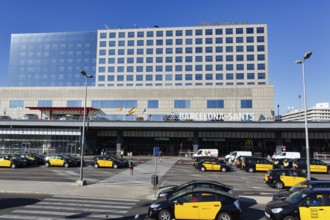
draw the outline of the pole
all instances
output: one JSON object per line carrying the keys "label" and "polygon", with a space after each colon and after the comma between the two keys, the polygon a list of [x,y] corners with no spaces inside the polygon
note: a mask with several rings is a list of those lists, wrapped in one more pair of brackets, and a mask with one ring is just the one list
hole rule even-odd
{"label": "pole", "polygon": [[303,84],[304,96],[305,114],[305,129],[306,147],[306,154],[307,172],[307,179],[310,180],[311,180],[310,167],[310,159],[309,144],[308,129],[307,112],[307,103],[306,90],[306,86],[304,68],[304,60],[302,63],[302,70]]}

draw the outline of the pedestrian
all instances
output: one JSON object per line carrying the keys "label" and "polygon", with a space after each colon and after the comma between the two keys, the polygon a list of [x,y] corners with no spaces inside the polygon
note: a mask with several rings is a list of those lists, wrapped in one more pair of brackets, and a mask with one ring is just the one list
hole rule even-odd
{"label": "pedestrian", "polygon": [[120,153],[121,157],[122,159],[124,155],[124,150],[122,148]]}
{"label": "pedestrian", "polygon": [[132,158],[129,160],[129,163],[130,175],[133,175],[134,166],[134,162]]}

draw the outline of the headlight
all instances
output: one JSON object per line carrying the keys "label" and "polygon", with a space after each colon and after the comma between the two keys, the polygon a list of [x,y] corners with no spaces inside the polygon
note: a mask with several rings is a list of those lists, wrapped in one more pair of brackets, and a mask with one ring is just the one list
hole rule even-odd
{"label": "headlight", "polygon": [[275,208],[270,210],[274,213],[279,213],[284,209],[282,208]]}
{"label": "headlight", "polygon": [[166,196],[166,193],[161,193],[160,192],[159,197],[163,197]]}
{"label": "headlight", "polygon": [[150,208],[156,208],[160,206],[160,204],[152,204],[151,203]]}

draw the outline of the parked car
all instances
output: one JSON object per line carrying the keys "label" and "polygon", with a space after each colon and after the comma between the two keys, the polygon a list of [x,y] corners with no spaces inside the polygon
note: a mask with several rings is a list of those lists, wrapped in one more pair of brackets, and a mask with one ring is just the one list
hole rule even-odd
{"label": "parked car", "polygon": [[193,165],[196,169],[196,167],[200,162],[205,161],[211,161],[218,160],[218,158],[209,156],[201,156],[203,157],[198,157],[194,159]]}
{"label": "parked car", "polygon": [[232,163],[240,156],[252,156],[252,152],[250,151],[234,151],[229,154],[225,156],[225,160]]}
{"label": "parked car", "polygon": [[273,166],[274,170],[276,168],[292,168],[293,160],[294,159],[289,159],[284,158],[280,159],[274,159],[273,162]]}
{"label": "parked car", "polygon": [[0,118],[0,120],[11,120],[11,117],[7,115],[1,115]]}
{"label": "parked car", "polygon": [[265,211],[265,216],[270,219],[277,220],[292,220],[296,219],[305,220],[315,219],[322,220],[330,219],[330,204],[328,201],[330,197],[330,188],[321,188],[311,189],[307,188],[298,191],[292,194],[284,200],[280,200],[272,201],[266,204]]}
{"label": "parked car", "polygon": [[47,155],[45,159],[45,166],[48,167],[53,166],[57,166],[70,167],[74,166],[74,162],[69,159],[64,157],[63,155],[56,154],[54,155]]}
{"label": "parked car", "polygon": [[[310,172],[321,173],[330,173],[330,165],[329,165],[322,161],[317,159],[310,159]],[[305,159],[294,159],[293,162],[292,167],[295,169],[299,170],[303,173],[307,173],[307,160]]]}
{"label": "parked car", "polygon": [[91,161],[91,166],[94,166],[94,168],[100,168],[104,167],[117,169],[125,166],[121,161],[113,159],[108,156],[97,156],[99,157],[94,157]]}
{"label": "parked car", "polygon": [[264,175],[264,183],[274,188],[281,189],[288,187],[291,187],[299,183],[307,180],[306,175],[298,172],[297,170],[285,169],[273,169],[273,170],[266,171],[268,172]]}
{"label": "parked car", "polygon": [[36,114],[26,114],[20,119],[25,120],[38,120],[39,118],[40,117]]}
{"label": "parked car", "polygon": [[19,160],[15,159],[9,155],[5,155],[4,154],[0,155],[0,167],[6,167],[15,168],[23,165]]}
{"label": "parked car", "polygon": [[273,200],[285,200],[289,195],[302,189],[309,188],[330,188],[330,180],[306,180],[295,185],[289,189],[287,190],[283,190],[278,192],[273,195]]}
{"label": "parked car", "polygon": [[230,166],[228,166],[224,160],[215,159],[213,160],[208,160],[199,162],[195,167],[195,168],[200,170],[204,172],[205,171],[219,171],[226,172],[230,170]]}
{"label": "parked car", "polygon": [[264,158],[249,158],[250,161],[248,165],[247,164],[245,170],[251,173],[257,171],[267,171],[273,169],[273,167],[272,162]]}
{"label": "parked car", "polygon": [[151,218],[160,220],[183,219],[224,219],[229,220],[238,219],[240,216],[242,211],[241,210],[238,197],[228,193],[218,190],[207,188],[198,188],[200,187],[184,191],[180,191],[169,196],[162,197],[152,202],[149,207],[148,214]]}
{"label": "parked car", "polygon": [[169,196],[180,191],[185,191],[189,189],[193,189],[198,187],[211,188],[223,191],[232,194],[233,190],[233,187],[219,182],[214,181],[202,180],[193,180],[177,186],[171,186],[168,188],[160,192],[159,191],[158,198],[166,196]]}

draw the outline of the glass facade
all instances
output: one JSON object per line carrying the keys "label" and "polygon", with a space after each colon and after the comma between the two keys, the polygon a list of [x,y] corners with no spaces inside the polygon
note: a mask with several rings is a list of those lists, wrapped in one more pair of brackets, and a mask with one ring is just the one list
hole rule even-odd
{"label": "glass facade", "polygon": [[[10,61],[9,68],[9,85],[22,87],[31,86],[81,86],[85,85],[85,81],[79,70],[83,70],[90,74],[94,75],[96,71],[97,32],[74,32],[72,33],[50,33],[28,34],[12,34],[11,39]],[[89,80],[88,83],[91,86],[95,85],[95,80]]]}

